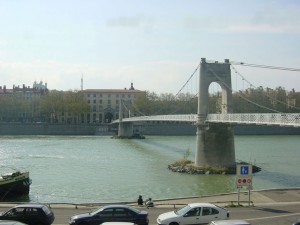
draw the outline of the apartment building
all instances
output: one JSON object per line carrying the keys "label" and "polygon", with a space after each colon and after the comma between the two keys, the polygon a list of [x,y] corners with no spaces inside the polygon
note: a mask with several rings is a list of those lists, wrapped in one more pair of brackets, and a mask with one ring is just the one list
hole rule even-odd
{"label": "apartment building", "polygon": [[144,94],[147,92],[143,91],[134,89],[132,82],[130,89],[90,89],[82,90],[82,93],[84,93],[85,98],[90,107],[90,111],[81,115],[81,123],[110,123],[111,121],[119,118],[119,114],[121,111],[123,118],[139,115],[133,106],[133,102],[139,94]]}

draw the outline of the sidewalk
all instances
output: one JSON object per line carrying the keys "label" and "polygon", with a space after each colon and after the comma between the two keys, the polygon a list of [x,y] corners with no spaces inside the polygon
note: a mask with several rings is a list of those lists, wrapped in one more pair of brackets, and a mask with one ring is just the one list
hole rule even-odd
{"label": "sidewalk", "polygon": [[[258,205],[267,204],[300,203],[300,188],[290,188],[288,189],[278,189],[256,190],[250,192],[250,205],[249,202],[249,196],[248,191],[241,191],[239,201],[240,205],[247,206],[254,206]],[[172,206],[177,208],[187,204],[192,203],[206,202],[216,204],[220,206],[238,205],[238,193],[236,192],[234,193],[228,193],[212,195],[207,196],[191,197],[171,199],[162,199],[160,200],[154,199],[154,203],[155,207],[168,207]],[[106,202],[107,203],[103,203],[69,204],[51,203],[47,203],[47,205],[51,205],[51,207],[56,208],[96,208],[103,205],[113,204]],[[0,208],[6,207],[10,207],[16,204],[10,203],[0,202]],[[137,202],[120,202],[120,204],[128,204],[137,207]],[[114,204],[118,204],[116,201]]]}
{"label": "sidewalk", "polygon": [[[285,203],[300,202],[300,188],[292,188],[288,189],[272,189],[252,191],[250,193],[250,205],[256,205],[272,203],[272,204],[277,203]],[[172,205],[182,205],[190,203],[203,202],[207,202],[216,204],[222,206],[224,206],[232,204],[237,205],[238,203],[238,193],[221,194],[206,196],[194,197],[175,199],[155,200],[155,206],[160,207]],[[249,196],[248,191],[240,191],[240,204],[246,206],[249,204]]]}

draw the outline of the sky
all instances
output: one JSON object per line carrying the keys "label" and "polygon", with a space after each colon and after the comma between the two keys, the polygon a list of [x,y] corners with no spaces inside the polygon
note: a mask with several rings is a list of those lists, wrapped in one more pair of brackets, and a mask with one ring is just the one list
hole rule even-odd
{"label": "sky", "polygon": [[[11,88],[15,85],[33,86],[34,81],[47,83],[49,90],[81,90],[81,78],[83,78],[83,89],[118,89],[129,88],[132,82],[135,89],[159,93],[177,93],[194,72],[202,58],[222,62],[227,58],[231,61],[273,66],[300,68],[300,1],[296,0],[161,0],[55,0],[49,1],[31,0],[0,0],[0,86]],[[238,72],[232,71],[232,87],[238,90],[247,88],[246,79],[255,87],[260,86],[274,88],[281,86],[288,90],[294,89],[300,92],[300,72],[264,69],[233,65]],[[182,91],[186,92],[196,92],[198,71],[191,81]],[[240,78],[237,74],[241,74],[245,79]]]}

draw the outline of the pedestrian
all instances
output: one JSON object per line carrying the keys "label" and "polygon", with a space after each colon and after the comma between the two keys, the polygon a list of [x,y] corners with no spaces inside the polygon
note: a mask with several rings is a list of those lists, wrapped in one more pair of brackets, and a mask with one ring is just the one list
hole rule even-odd
{"label": "pedestrian", "polygon": [[154,207],[154,204],[151,198],[148,198],[145,203],[145,205],[148,207],[146,208],[153,207]]}
{"label": "pedestrian", "polygon": [[143,199],[141,195],[140,194],[137,201],[138,205],[143,205]]}

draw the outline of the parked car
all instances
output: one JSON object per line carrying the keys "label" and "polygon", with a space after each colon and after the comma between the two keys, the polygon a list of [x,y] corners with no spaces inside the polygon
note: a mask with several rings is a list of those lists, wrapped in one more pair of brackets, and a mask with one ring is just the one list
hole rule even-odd
{"label": "parked car", "polygon": [[162,214],[158,216],[157,220],[157,224],[162,225],[169,225],[190,224],[205,224],[209,223],[214,220],[223,220],[229,218],[229,213],[226,209],[213,204],[207,203],[191,203],[178,210],[173,211],[165,213]]}
{"label": "parked car", "polygon": [[141,211],[132,207],[125,205],[108,205],[89,213],[81,214],[72,216],[69,220],[69,224],[72,225],[96,225],[100,224],[104,222],[130,222],[139,225],[149,225],[148,212],[144,211]]}
{"label": "parked car", "polygon": [[52,224],[55,218],[53,213],[47,206],[40,204],[25,204],[21,205],[18,205],[6,211],[7,212],[0,213],[0,220],[12,220],[21,222],[30,225],[38,225],[36,224],[44,225],[48,225]]}
{"label": "parked car", "polygon": [[0,225],[27,225],[23,223],[18,221],[8,220],[0,220]]}
{"label": "parked car", "polygon": [[295,225],[300,225],[300,219],[298,220],[294,223],[292,224]]}
{"label": "parked car", "polygon": [[211,223],[208,224],[211,225],[251,225],[250,223],[244,220],[220,220],[216,221],[212,221]]}

